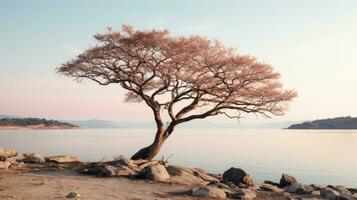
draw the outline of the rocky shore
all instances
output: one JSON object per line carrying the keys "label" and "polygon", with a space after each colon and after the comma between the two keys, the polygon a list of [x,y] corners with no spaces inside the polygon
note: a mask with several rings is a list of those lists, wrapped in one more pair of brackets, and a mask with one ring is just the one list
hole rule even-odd
{"label": "rocky shore", "polygon": [[[301,183],[294,177],[283,173],[279,183],[266,180],[264,183],[255,183],[250,175],[242,169],[235,167],[228,168],[223,174],[212,174],[201,168],[192,168],[170,165],[167,160],[132,160],[122,157],[106,162],[81,162],[77,157],[64,155],[45,157],[38,153],[19,153],[13,150],[0,148],[0,199],[99,199],[184,199],[286,199],[320,199],[343,200],[357,200],[357,189],[349,188],[342,186],[307,184]],[[28,187],[23,183],[29,180],[42,180],[41,184],[36,185],[39,191],[45,192],[44,196],[36,196],[34,187],[30,196],[25,192]],[[24,190],[15,190],[22,186]],[[95,188],[99,190],[94,193]]]}

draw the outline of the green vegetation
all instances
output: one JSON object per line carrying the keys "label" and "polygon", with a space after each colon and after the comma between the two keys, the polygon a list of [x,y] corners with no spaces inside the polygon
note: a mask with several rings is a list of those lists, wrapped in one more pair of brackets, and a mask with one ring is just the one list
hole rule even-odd
{"label": "green vegetation", "polygon": [[329,119],[316,120],[309,122],[305,122],[298,124],[294,124],[288,127],[288,129],[357,129],[357,118],[353,118],[349,116],[345,117],[341,117]]}
{"label": "green vegetation", "polygon": [[74,128],[78,128],[78,126],[68,123],[61,122],[56,120],[49,120],[37,118],[2,118],[4,119],[0,119],[0,127],[8,127],[6,126],[21,127],[34,126],[39,125],[43,127],[44,128],[59,127]]}

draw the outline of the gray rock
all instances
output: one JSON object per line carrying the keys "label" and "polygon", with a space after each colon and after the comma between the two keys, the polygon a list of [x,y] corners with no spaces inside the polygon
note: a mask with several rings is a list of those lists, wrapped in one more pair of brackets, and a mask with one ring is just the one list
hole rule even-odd
{"label": "gray rock", "polygon": [[330,188],[327,188],[320,190],[321,196],[330,200],[337,200],[339,199],[340,193]]}
{"label": "gray rock", "polygon": [[282,174],[282,176],[280,180],[280,185],[284,187],[287,186],[297,183],[297,181],[295,177],[285,174]]}
{"label": "gray rock", "polygon": [[344,200],[357,200],[357,196],[354,195],[350,193],[340,193],[339,199]]}
{"label": "gray rock", "polygon": [[157,165],[152,165],[145,168],[144,170],[144,174],[145,178],[151,180],[161,182],[166,182],[170,177],[170,176],[167,171],[165,167],[164,166],[160,164],[155,164]]}
{"label": "gray rock", "polygon": [[256,198],[257,196],[254,190],[246,189],[238,189],[238,190],[232,193],[230,197],[233,198],[235,198],[243,200],[251,200]]}
{"label": "gray rock", "polygon": [[290,193],[301,194],[311,194],[313,190],[313,187],[299,183],[295,183],[295,184],[288,186],[285,188],[285,191]]}
{"label": "gray rock", "polygon": [[223,173],[223,180],[226,181],[231,182],[238,186],[244,185],[248,186],[252,186],[254,183],[250,175],[248,174],[243,170],[239,168],[236,168],[232,167]]}
{"label": "gray rock", "polygon": [[73,192],[71,192],[67,194],[66,197],[67,198],[77,198],[75,199],[81,198],[81,195],[79,193]]}
{"label": "gray rock", "polygon": [[223,199],[226,198],[226,194],[223,190],[213,187],[208,187],[210,186],[206,187],[193,188],[191,191],[192,196],[202,197],[211,198]]}
{"label": "gray rock", "polygon": [[10,167],[11,163],[7,161],[0,161],[0,170],[8,169]]}
{"label": "gray rock", "polygon": [[80,162],[80,161],[77,157],[73,156],[63,155],[57,155],[59,156],[54,156],[46,157],[45,161],[46,160],[48,162],[65,163],[69,163]]}
{"label": "gray rock", "polygon": [[260,189],[264,190],[265,191],[280,192],[284,191],[282,190],[284,189],[279,188],[276,186],[265,183],[264,183],[260,185]]}
{"label": "gray rock", "polygon": [[22,159],[22,162],[27,163],[41,163],[45,162],[45,159],[42,154],[38,153],[25,153],[22,155],[26,158]]}

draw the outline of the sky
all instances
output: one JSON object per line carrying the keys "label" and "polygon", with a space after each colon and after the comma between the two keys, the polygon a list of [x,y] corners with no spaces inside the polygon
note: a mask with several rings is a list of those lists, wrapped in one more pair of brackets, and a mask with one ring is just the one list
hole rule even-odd
{"label": "sky", "polygon": [[281,74],[284,87],[298,91],[298,96],[290,105],[290,109],[285,115],[268,119],[248,117],[248,121],[258,122],[307,120],[343,116],[357,116],[357,77],[357,1],[353,0],[287,0],[228,0],[222,1],[216,0],[146,1],[132,0],[124,1],[66,0],[58,1],[32,0],[28,1],[0,0],[0,114],[72,120],[97,118],[118,121],[152,121],[152,114],[146,106],[141,104],[124,103],[123,95],[125,91],[118,85],[101,86],[88,81],[79,83],[55,73],[55,68],[95,44],[93,34],[103,32],[110,26],[115,30],[120,30],[122,24],[130,24],[136,29],[169,29],[172,35],[188,35],[197,34],[222,41],[225,46],[237,48],[240,53],[255,56],[258,60],[270,64]]}

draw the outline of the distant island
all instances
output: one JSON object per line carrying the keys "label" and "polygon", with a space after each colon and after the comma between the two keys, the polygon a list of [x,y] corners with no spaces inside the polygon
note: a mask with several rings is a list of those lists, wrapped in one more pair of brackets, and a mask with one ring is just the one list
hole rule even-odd
{"label": "distant island", "polygon": [[0,120],[0,130],[3,129],[9,130],[10,129],[68,129],[79,128],[79,126],[71,124],[71,123],[62,122],[54,120],[50,120],[37,118],[3,118],[1,119]]}
{"label": "distant island", "polygon": [[357,117],[355,118],[354,118],[350,116],[346,116],[348,117],[343,117],[324,119],[311,121],[309,122],[305,122],[297,124],[293,124],[286,129],[357,129]]}

